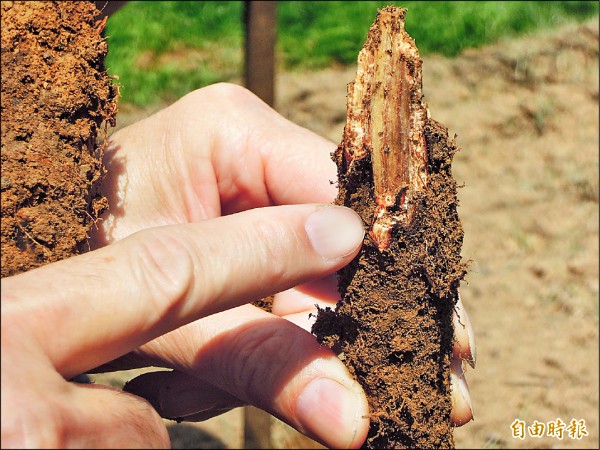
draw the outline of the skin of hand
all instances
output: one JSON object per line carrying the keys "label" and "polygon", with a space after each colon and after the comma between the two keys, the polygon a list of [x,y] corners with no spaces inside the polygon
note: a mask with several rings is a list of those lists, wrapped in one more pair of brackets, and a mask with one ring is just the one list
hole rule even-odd
{"label": "skin of hand", "polygon": [[[92,234],[90,252],[2,280],[2,424],[2,447],[169,447],[169,437],[161,417],[193,421],[204,420],[241,405],[254,404],[328,447],[360,447],[368,433],[368,407],[365,394],[330,348],[320,347],[309,331],[315,305],[333,307],[338,299],[333,274],[358,254],[365,231],[361,219],[350,209],[329,205],[335,197],[336,168],[329,156],[335,145],[281,117],[247,90],[235,85],[217,84],[194,92],[152,116],[113,134],[105,156],[108,173],[103,189],[112,206]],[[459,303],[455,319],[456,337],[452,368],[453,404],[452,419],[458,426],[472,419],[472,407],[460,361],[475,362],[475,348],[470,320]],[[122,389],[66,381],[79,373],[150,366],[173,369],[139,375]],[[248,303],[276,292],[272,315]]]}

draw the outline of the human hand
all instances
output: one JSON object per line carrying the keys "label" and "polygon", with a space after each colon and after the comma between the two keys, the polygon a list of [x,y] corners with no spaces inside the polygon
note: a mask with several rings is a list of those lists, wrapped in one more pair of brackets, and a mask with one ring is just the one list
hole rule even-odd
{"label": "human hand", "polygon": [[[361,446],[368,431],[367,407],[363,392],[333,353],[319,346],[308,332],[308,313],[315,305],[332,306],[335,302],[335,284],[328,275],[349,262],[359,250],[363,230],[360,220],[349,210],[304,203],[328,203],[335,197],[335,188],[325,181],[335,178],[335,167],[328,156],[335,146],[283,119],[242,88],[218,84],[195,92],[154,116],[114,134],[108,155],[108,193],[112,207],[93,237],[92,245],[99,250],[2,280],[2,409],[12,415],[2,422],[2,446],[98,446],[168,446],[168,435],[156,412],[139,397],[144,397],[165,417],[201,420],[242,404],[255,404],[330,447]],[[175,370],[142,375],[128,384],[129,395],[103,386],[67,383],[64,379],[109,362],[112,368],[164,366]],[[245,303],[277,292],[272,315]],[[453,419],[468,417],[468,406],[456,383]],[[471,345],[457,334],[456,358],[469,357]],[[311,239],[306,224],[310,230],[324,233]]]}

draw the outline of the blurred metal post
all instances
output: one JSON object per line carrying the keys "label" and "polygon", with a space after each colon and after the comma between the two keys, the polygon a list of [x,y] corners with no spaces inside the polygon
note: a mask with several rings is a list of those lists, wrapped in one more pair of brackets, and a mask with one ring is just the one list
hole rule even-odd
{"label": "blurred metal post", "polygon": [[245,86],[272,107],[274,104],[275,53],[275,46],[277,30],[277,1],[244,1],[245,40]]}
{"label": "blurred metal post", "polygon": [[272,448],[271,437],[271,416],[266,412],[253,406],[246,406],[244,409],[244,449],[268,449]]}
{"label": "blurred metal post", "polygon": [[[244,1],[245,44],[245,86],[270,106],[274,105],[275,43],[276,39],[276,1]],[[253,406],[246,406],[244,410],[244,449],[264,449],[271,448],[271,415]]]}
{"label": "blurred metal post", "polygon": [[[276,19],[276,1],[244,1],[245,42],[245,86],[270,106],[274,106],[275,51],[276,33],[277,24]],[[246,406],[244,410],[244,449],[267,449],[272,447],[271,440],[271,415],[253,406]]]}

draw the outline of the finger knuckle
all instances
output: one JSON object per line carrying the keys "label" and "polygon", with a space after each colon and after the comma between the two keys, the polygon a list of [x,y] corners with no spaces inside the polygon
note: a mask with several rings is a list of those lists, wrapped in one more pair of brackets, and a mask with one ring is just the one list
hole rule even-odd
{"label": "finger knuckle", "polygon": [[227,377],[231,382],[237,396],[259,406],[268,398],[272,396],[270,389],[276,389],[277,381],[282,378],[281,373],[289,368],[289,352],[287,348],[287,335],[284,329],[275,323],[270,323],[253,329],[251,333],[243,333],[239,340],[236,339],[237,345],[232,348],[226,365],[224,369],[226,373],[229,372]]}
{"label": "finger knuckle", "polygon": [[58,412],[59,408],[52,409],[45,407],[45,402],[37,402],[37,407],[33,409],[27,407],[27,411],[21,411],[13,410],[9,416],[5,418],[3,413],[1,425],[1,432],[2,448],[65,448],[68,443],[68,430],[67,423]]}
{"label": "finger knuckle", "polygon": [[254,93],[243,87],[235,84],[222,82],[211,85],[194,91],[186,95],[182,100],[186,107],[202,108],[209,104],[212,110],[221,110],[229,112],[232,105],[246,104],[251,103],[258,105],[264,104]]}
{"label": "finger knuckle", "polygon": [[151,229],[133,235],[130,243],[131,247],[128,252],[132,260],[130,266],[133,273],[133,282],[146,291],[150,300],[155,302],[157,306],[156,311],[169,310],[187,297],[194,284],[194,263],[185,234],[179,234],[163,229]]}
{"label": "finger knuckle", "polygon": [[[260,245],[261,250],[258,254],[260,257],[260,263],[264,273],[266,273],[270,279],[276,281],[289,278],[291,269],[289,263],[290,257],[298,257],[297,252],[291,252],[295,238],[295,231],[288,225],[278,221],[271,221],[261,220],[256,222],[254,229],[258,237],[257,241]],[[290,253],[296,253],[292,256]]]}

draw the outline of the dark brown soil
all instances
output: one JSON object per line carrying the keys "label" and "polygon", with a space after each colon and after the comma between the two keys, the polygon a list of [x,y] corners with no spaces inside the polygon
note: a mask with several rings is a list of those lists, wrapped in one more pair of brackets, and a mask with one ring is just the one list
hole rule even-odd
{"label": "dark brown soil", "polygon": [[[2,169],[1,184],[2,200],[1,277],[10,276],[85,251],[88,232],[108,203],[98,190],[104,171],[102,156],[105,145],[106,123],[115,124],[117,89],[103,67],[108,45],[101,35],[104,24],[96,19],[99,13],[92,2],[2,2],[1,62],[2,66],[1,99],[1,153]],[[100,131],[104,131],[104,139],[97,143]]]}
{"label": "dark brown soil", "polygon": [[[424,129],[427,157],[427,184],[423,190],[401,190],[397,198],[410,196],[413,209],[411,220],[394,223],[389,244],[382,246],[376,234],[367,233],[360,253],[350,264],[338,272],[338,286],[342,298],[335,311],[328,309],[320,311],[313,330],[320,342],[343,351],[345,365],[365,389],[371,412],[371,426],[364,448],[454,448],[453,429],[450,418],[451,406],[450,364],[453,342],[452,313],[457,300],[459,283],[466,273],[466,266],[461,259],[463,231],[457,212],[457,186],[451,171],[452,159],[457,150],[445,127],[431,119],[425,119]],[[374,105],[379,87],[384,82],[375,77],[369,84],[361,84],[364,124],[362,130],[374,130],[360,141],[361,148],[355,148],[354,129],[347,125],[342,142],[333,156],[338,169],[339,195],[335,203],[350,207],[360,214],[367,229],[371,229],[379,207],[372,158],[376,147]],[[381,42],[378,36],[379,29],[374,23],[365,47]],[[390,215],[402,216],[405,210],[397,201],[386,209]],[[403,25],[403,10],[385,8],[385,12]],[[420,101],[420,86],[415,86],[416,91],[406,94],[406,101]],[[397,144],[391,152],[401,159],[404,147]],[[365,148],[365,157],[348,160],[347,155],[355,155]],[[375,55],[396,52],[395,47],[385,51],[376,50],[369,53]],[[401,107],[390,116],[395,118],[406,114]],[[410,131],[402,130],[389,136],[411,135]],[[399,129],[401,125],[389,124],[390,129]],[[396,55],[399,65],[405,59]],[[405,84],[407,80],[401,79],[394,83]],[[357,90],[350,85],[349,94]],[[389,141],[388,154],[393,144]],[[357,75],[357,84],[363,80]]]}
{"label": "dark brown soil", "polygon": [[[338,273],[339,287],[342,299],[335,311],[321,311],[313,329],[320,340],[330,346],[341,344],[345,363],[364,388],[370,401],[371,427],[366,444],[367,448],[411,447],[428,448],[453,446],[453,441],[439,440],[453,437],[449,416],[451,408],[449,370],[453,338],[452,313],[457,297],[458,284],[465,274],[465,266],[459,258],[463,232],[457,213],[456,184],[451,174],[451,161],[457,147],[448,140],[446,128],[431,120],[426,132],[429,155],[429,190],[418,199],[412,227],[394,229],[389,248],[380,253],[375,242],[367,234],[361,252],[353,262]],[[373,201],[371,161],[365,160],[349,177],[342,175],[337,203],[352,207],[362,216],[366,226],[370,225],[376,205]],[[336,159],[339,166],[340,146]]]}

